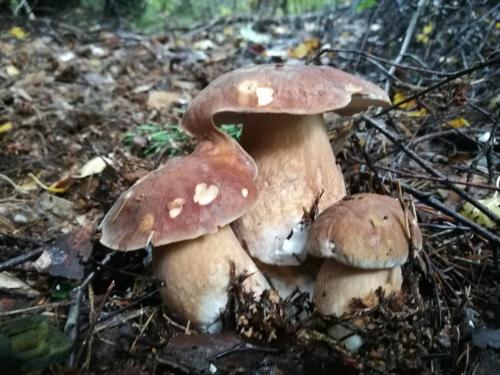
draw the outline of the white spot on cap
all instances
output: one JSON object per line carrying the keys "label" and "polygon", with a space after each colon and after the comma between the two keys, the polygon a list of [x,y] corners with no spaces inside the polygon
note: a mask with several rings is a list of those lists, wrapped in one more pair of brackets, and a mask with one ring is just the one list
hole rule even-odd
{"label": "white spot on cap", "polygon": [[242,197],[243,196],[245,198],[247,197],[249,192],[248,193],[248,189],[244,188],[241,190]]}
{"label": "white spot on cap", "polygon": [[180,198],[175,198],[173,201],[169,202],[167,206],[169,210],[169,214],[170,218],[174,218],[178,216],[182,211],[184,203],[185,203],[184,199],[179,197]]}
{"label": "white spot on cap", "polygon": [[271,103],[273,100],[273,94],[274,90],[272,88],[268,87],[260,87],[256,88],[256,93],[258,100],[258,106],[264,106]]}
{"label": "white spot on cap", "polygon": [[196,185],[195,189],[195,193],[192,200],[200,205],[206,205],[212,202],[217,196],[219,192],[219,188],[215,185],[211,185],[209,186],[205,183],[201,183]]}

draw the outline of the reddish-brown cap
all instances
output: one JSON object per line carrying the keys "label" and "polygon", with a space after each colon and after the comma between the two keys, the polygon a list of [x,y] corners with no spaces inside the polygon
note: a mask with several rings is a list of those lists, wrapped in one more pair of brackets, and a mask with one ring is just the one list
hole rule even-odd
{"label": "reddish-brown cap", "polygon": [[351,115],[364,110],[371,106],[386,106],[390,104],[390,100],[383,90],[371,83],[332,67],[307,65],[259,65],[241,68],[222,75],[209,84],[202,92],[194,98],[183,119],[182,124],[187,131],[196,136],[203,138],[209,137],[214,130],[214,117],[218,115],[223,116],[236,113],[281,113],[303,115],[316,114],[333,111],[343,115]]}
{"label": "reddish-brown cap", "polygon": [[320,214],[316,220],[311,226],[308,239],[308,252],[315,256],[334,259],[338,262],[350,266],[366,269],[374,269],[391,268],[403,264],[407,259],[411,243],[417,249],[422,248],[422,236],[416,220],[410,214],[406,217],[399,201],[392,197],[375,194],[364,193],[351,196],[331,206]]}
{"label": "reddish-brown cap", "polygon": [[201,142],[193,153],[185,157],[171,158],[165,165],[141,178],[116,201],[101,223],[102,232],[101,243],[110,248],[125,251],[143,248],[150,243],[154,246],[158,246],[194,238],[209,233],[214,233],[221,227],[233,221],[249,209],[257,200],[257,192],[254,182],[256,171],[253,161],[246,156],[237,143],[228,137],[222,136],[215,139]]}

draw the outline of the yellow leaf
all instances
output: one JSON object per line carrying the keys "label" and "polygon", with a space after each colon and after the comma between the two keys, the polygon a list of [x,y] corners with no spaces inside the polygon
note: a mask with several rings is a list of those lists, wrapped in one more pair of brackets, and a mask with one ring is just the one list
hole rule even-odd
{"label": "yellow leaf", "polygon": [[64,193],[67,189],[68,188],[64,186],[60,187],[61,186],[59,181],[48,186],[41,182],[38,177],[31,173],[28,173],[28,176],[32,179],[35,184],[47,191],[51,193]]}
{"label": "yellow leaf", "polygon": [[425,25],[422,31],[425,34],[429,34],[431,33],[433,29],[433,24],[431,23],[427,23],[429,24]]}
{"label": "yellow leaf", "polygon": [[427,44],[429,41],[429,35],[433,30],[433,25],[432,23],[428,23],[423,27],[422,32],[417,34],[416,36],[416,40],[424,44]]}
{"label": "yellow leaf", "polygon": [[468,126],[470,126],[470,124],[466,119],[462,117],[457,117],[459,118],[456,118],[447,122],[448,125],[453,128],[456,129]]}
{"label": "yellow leaf", "polygon": [[416,40],[421,43],[426,44],[429,42],[429,38],[426,34],[422,33],[420,33],[416,35]]}
{"label": "yellow leaf", "polygon": [[[484,226],[488,228],[492,228],[496,225],[494,222],[477,208],[468,202],[463,205],[461,212],[463,215],[479,224]],[[495,214],[500,217],[500,195],[496,194],[489,198],[483,199],[479,199],[478,202],[479,202],[491,210]]]}
{"label": "yellow leaf", "polygon": [[500,22],[496,22],[496,26],[495,24],[496,29],[500,29]]}
{"label": "yellow leaf", "polygon": [[60,194],[58,193],[63,193],[67,191],[67,189],[66,187],[60,188],[62,187],[58,187],[58,183],[57,182],[48,186],[46,190],[51,193]]}
{"label": "yellow leaf", "polygon": [[317,38],[310,38],[301,43],[297,46],[295,48],[289,49],[289,56],[293,58],[300,59],[301,59],[307,56],[319,47],[321,41]]}
{"label": "yellow leaf", "polygon": [[[407,99],[406,95],[399,91],[398,91],[394,94],[393,99],[393,103],[397,104],[398,103],[403,101]],[[410,101],[399,106],[400,109],[409,109],[415,107],[417,103],[416,102],[415,100],[410,100]]]}
{"label": "yellow leaf", "polygon": [[27,37],[28,33],[26,32],[21,28],[17,26],[13,26],[9,31],[9,35],[17,39],[24,39]]}
{"label": "yellow leaf", "polygon": [[8,65],[5,70],[8,76],[13,77],[19,75],[20,71],[13,65]]}
{"label": "yellow leaf", "polygon": [[422,117],[426,115],[427,115],[427,111],[425,108],[421,108],[421,109],[413,111],[408,112],[405,114],[409,117]]}
{"label": "yellow leaf", "polygon": [[1,125],[0,126],[0,133],[4,133],[9,131],[12,130],[13,126],[11,122],[7,122]]}

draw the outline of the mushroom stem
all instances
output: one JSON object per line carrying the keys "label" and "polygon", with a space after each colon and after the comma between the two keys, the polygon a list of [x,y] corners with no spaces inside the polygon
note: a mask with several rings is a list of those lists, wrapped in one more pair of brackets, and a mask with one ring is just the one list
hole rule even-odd
{"label": "mushroom stem", "polygon": [[313,206],[315,201],[321,196],[318,207],[320,211],[341,199],[346,193],[342,173],[336,162],[329,140],[322,115],[254,114],[243,114],[239,119],[244,125],[241,141],[242,146],[254,159],[258,169],[256,184],[259,192],[259,198],[255,206],[236,222],[233,227],[238,237],[245,245],[251,255],[268,264],[298,265],[297,257],[305,259],[305,243],[307,239],[307,225],[303,219],[305,211],[309,211]]}
{"label": "mushroom stem", "polygon": [[283,299],[287,298],[296,291],[309,294],[309,299],[312,300],[313,293],[317,275],[322,265],[323,259],[314,257],[308,257],[300,266],[279,266],[266,264],[254,259],[256,265],[270,283],[272,288],[277,292],[279,296]]}
{"label": "mushroom stem", "polygon": [[258,297],[269,285],[252,260],[243,249],[229,226],[225,226],[215,233],[206,235],[193,239],[153,248],[153,262],[154,276],[165,283],[159,290],[163,301],[169,311],[184,322],[189,322],[203,331],[215,332],[219,331],[221,327],[220,316],[226,306],[228,298],[228,287],[231,280],[230,269],[232,261],[235,267],[236,274],[247,273],[251,275],[243,282],[243,287]]}
{"label": "mushroom stem", "polygon": [[347,266],[331,259],[326,259],[317,276],[316,285],[314,292],[314,301],[318,311],[324,315],[334,315],[339,316],[350,311],[350,305],[353,298],[357,298],[362,299],[365,304],[370,307],[375,306],[378,302],[373,293],[381,286],[386,294],[400,291],[402,283],[402,275],[400,266],[389,269],[363,269]]}

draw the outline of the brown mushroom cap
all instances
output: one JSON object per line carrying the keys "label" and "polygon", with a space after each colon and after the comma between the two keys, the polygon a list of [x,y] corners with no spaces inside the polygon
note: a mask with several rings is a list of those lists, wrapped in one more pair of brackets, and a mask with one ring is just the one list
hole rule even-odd
{"label": "brown mushroom cap", "polygon": [[257,191],[254,183],[256,168],[251,159],[244,153],[236,142],[221,133],[219,137],[200,143],[194,152],[188,156],[170,159],[165,165],[143,177],[120,196],[101,223],[102,233],[101,243],[112,249],[127,251],[143,248],[151,243],[154,247],[194,238],[209,233],[215,233],[218,228],[235,220],[251,207],[257,199]]}
{"label": "brown mushroom cap", "polygon": [[422,247],[422,238],[420,230],[414,218],[410,216],[407,220],[398,200],[392,197],[375,194],[364,193],[351,196],[331,206],[320,214],[310,228],[308,244],[308,252],[316,257],[331,258],[346,265],[366,269],[376,269],[391,268],[403,264],[407,259],[411,244],[407,234],[407,225],[412,234],[413,246],[418,249]]}
{"label": "brown mushroom cap", "polygon": [[332,67],[324,66],[275,64],[277,65],[260,65],[241,68],[222,75],[213,81],[193,99],[182,121],[184,128],[192,134],[201,138],[210,138],[213,133],[217,131],[214,126],[214,118],[217,114],[225,119],[220,123],[238,122],[237,117],[228,114],[241,113],[281,113],[301,115],[310,115],[333,111],[343,115],[351,115],[366,109],[370,106],[386,106],[390,104],[390,100],[383,90],[371,83]]}

